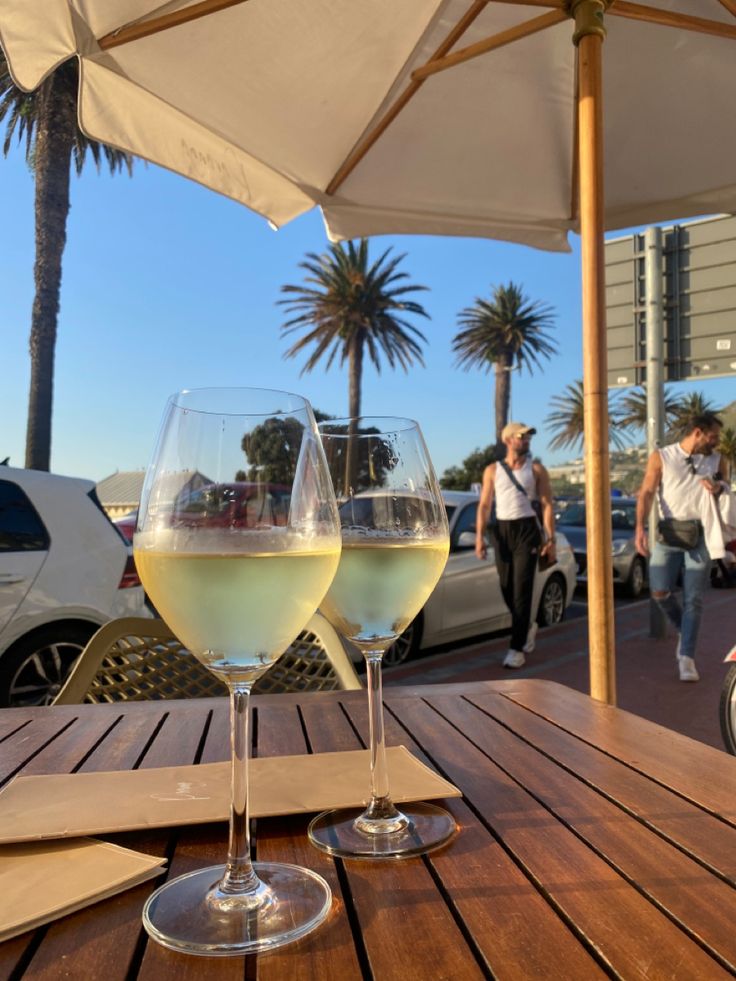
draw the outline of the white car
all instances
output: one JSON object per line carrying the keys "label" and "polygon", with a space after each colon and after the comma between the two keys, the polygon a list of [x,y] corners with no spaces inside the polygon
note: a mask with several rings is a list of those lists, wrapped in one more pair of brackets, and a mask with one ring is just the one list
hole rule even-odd
{"label": "white car", "polygon": [[[493,549],[489,547],[487,561],[481,561],[475,557],[475,532],[478,495],[467,492],[442,491],[450,526],[450,553],[444,572],[421,612],[383,658],[386,666],[400,664],[421,649],[510,627],[511,617],[503,599]],[[541,627],[561,621],[572,599],[576,583],[576,564],[571,547],[563,534],[556,533],[556,563],[545,571],[538,571],[535,580],[532,608]]]}
{"label": "white car", "polygon": [[0,707],[49,703],[58,691],[75,660],[95,631],[109,619],[124,616],[151,616],[133,561],[131,551],[98,502],[94,482],[4,466],[0,468]]}

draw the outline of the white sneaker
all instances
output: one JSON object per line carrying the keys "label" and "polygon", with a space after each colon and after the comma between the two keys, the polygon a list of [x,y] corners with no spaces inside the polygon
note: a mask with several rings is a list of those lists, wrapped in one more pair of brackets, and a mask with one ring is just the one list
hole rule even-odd
{"label": "white sneaker", "polygon": [[511,649],[509,649],[503,661],[503,666],[507,668],[519,668],[523,666],[525,662],[525,658],[524,653]]}
{"label": "white sneaker", "polygon": [[538,629],[538,623],[533,621],[529,628],[525,644],[522,649],[524,653],[529,654],[535,650],[535,641]]}
{"label": "white sneaker", "polygon": [[696,682],[700,680],[693,657],[683,656],[678,655],[679,677],[682,682]]}

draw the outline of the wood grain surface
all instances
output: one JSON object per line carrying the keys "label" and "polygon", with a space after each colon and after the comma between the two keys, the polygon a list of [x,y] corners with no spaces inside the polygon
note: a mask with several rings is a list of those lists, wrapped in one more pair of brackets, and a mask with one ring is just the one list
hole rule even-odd
{"label": "wood grain surface", "polygon": [[[308,816],[253,821],[253,848],[256,860],[306,865],[323,875],[333,890],[333,908],[326,924],[301,941],[266,955],[229,958],[191,957],[169,951],[150,941],[141,925],[141,908],[156,883],[147,883],[0,945],[0,979],[229,979],[350,981],[357,979],[596,978],[716,978],[736,974],[736,759],[564,687],[546,681],[522,680],[386,690],[386,742],[404,745],[463,791],[463,798],[442,802],[454,815],[460,832],[445,848],[424,857],[376,862],[334,859],[311,848],[306,835]],[[225,698],[0,711],[0,788],[15,775],[143,768],[224,760],[229,756],[229,713]],[[365,692],[318,693],[253,698],[251,733],[254,756],[274,756],[363,748],[369,738]],[[225,862],[227,826],[223,823],[113,835],[111,841],[169,859],[170,876]]]}

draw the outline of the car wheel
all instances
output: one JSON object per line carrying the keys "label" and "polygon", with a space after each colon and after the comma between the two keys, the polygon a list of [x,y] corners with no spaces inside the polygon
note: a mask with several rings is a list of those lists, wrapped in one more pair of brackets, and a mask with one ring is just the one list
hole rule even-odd
{"label": "car wheel", "polygon": [[642,593],[645,587],[646,575],[644,562],[639,556],[633,560],[629,576],[626,583],[626,594],[632,598],[638,598]]}
{"label": "car wheel", "polygon": [[736,663],[728,671],[721,691],[719,716],[723,740],[728,752],[736,755]]}
{"label": "car wheel", "polygon": [[45,627],[21,639],[0,657],[0,707],[47,705],[51,703],[59,692],[79,655],[97,629],[95,625],[61,624]]}
{"label": "car wheel", "polygon": [[397,666],[405,662],[417,652],[421,643],[422,627],[421,612],[384,654],[382,664],[387,667]]}
{"label": "car wheel", "polygon": [[540,599],[537,617],[537,621],[542,627],[557,623],[563,619],[565,610],[566,590],[564,579],[558,574],[553,574],[546,581]]}

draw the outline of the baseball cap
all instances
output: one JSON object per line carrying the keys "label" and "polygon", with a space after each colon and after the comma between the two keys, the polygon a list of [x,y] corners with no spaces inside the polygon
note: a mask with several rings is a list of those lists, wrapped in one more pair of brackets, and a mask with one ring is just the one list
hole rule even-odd
{"label": "baseball cap", "polygon": [[536,429],[521,422],[509,422],[503,429],[501,435],[502,442],[512,437],[527,435],[531,436],[536,434]]}

